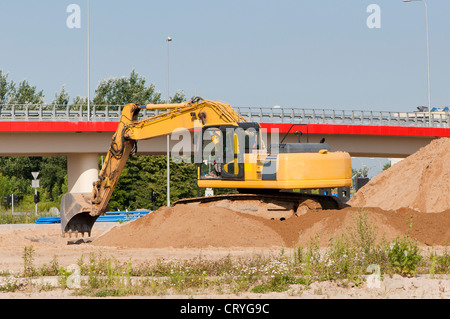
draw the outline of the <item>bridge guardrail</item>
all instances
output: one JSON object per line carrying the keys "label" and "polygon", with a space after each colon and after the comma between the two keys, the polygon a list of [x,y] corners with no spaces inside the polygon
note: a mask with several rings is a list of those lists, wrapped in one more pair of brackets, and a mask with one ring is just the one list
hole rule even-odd
{"label": "bridge guardrail", "polygon": [[[398,126],[429,127],[429,112],[400,112],[326,109],[245,107],[234,107],[247,121],[277,123],[331,124],[365,125]],[[0,121],[88,121],[88,116],[87,106],[71,105],[0,105]],[[118,121],[121,114],[121,105],[90,105],[90,121]],[[431,127],[450,128],[450,113],[446,112],[431,112]],[[145,118],[163,111],[157,110],[144,110],[139,113],[139,118]]]}

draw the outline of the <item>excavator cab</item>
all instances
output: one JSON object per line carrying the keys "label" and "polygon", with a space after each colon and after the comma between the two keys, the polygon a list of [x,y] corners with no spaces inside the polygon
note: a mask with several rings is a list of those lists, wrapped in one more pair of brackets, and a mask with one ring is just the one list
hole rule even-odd
{"label": "excavator cab", "polygon": [[203,127],[200,140],[194,140],[194,149],[201,154],[195,156],[198,170],[198,178],[201,180],[228,180],[241,181],[245,180],[245,170],[247,162],[245,156],[258,150],[261,144],[260,127],[259,123],[240,123],[236,126],[230,125],[208,126]]}

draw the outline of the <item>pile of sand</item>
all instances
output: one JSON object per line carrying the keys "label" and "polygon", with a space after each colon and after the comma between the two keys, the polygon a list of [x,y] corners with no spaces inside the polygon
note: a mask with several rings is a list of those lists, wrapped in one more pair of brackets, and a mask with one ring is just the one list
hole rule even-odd
{"label": "pile of sand", "polygon": [[355,207],[377,207],[387,210],[395,210],[401,208],[410,208],[425,213],[432,213],[441,212],[450,209],[450,138],[441,138],[435,140],[415,153],[376,176],[352,197],[348,204]]}
{"label": "pile of sand", "polygon": [[352,206],[339,210],[312,210],[298,217],[289,207],[275,206],[270,210],[279,210],[274,219],[267,218],[256,204],[245,203],[235,206],[226,201],[209,204],[188,204],[162,208],[136,220],[116,227],[94,240],[93,245],[138,248],[159,248],[254,247],[294,247],[299,244],[306,247],[312,238],[320,236],[322,246],[328,245],[329,239],[343,233],[348,233],[355,223],[362,210],[366,211],[370,222],[375,225],[378,237],[389,241],[406,233],[425,245],[448,245],[450,241],[450,138],[443,138],[434,141],[414,154],[377,176],[359,191],[348,203]]}
{"label": "pile of sand", "polygon": [[[294,215],[286,219],[270,219],[238,212],[225,208],[215,208],[202,205],[178,205],[170,208],[164,207],[152,213],[133,221],[115,227],[93,241],[93,245],[135,248],[196,248],[219,247],[225,248],[238,247],[294,247],[299,244],[306,248],[312,238],[319,236],[322,246],[327,246],[330,239],[344,233],[349,234],[354,227],[361,213],[361,209],[353,207],[336,210],[313,211],[309,213],[298,217]],[[378,208],[367,208],[366,213],[370,223],[376,227],[376,231],[379,240],[383,238],[389,241],[408,232],[413,237],[422,243],[429,245],[445,245],[450,242],[450,211],[436,214],[427,214],[419,213],[413,210],[403,209],[396,211],[385,211]]]}

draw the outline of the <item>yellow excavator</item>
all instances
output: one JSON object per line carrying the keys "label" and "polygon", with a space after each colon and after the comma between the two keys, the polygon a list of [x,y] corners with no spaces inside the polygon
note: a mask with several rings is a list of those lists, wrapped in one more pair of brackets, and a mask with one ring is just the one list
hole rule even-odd
{"label": "yellow excavator", "polygon": [[[293,203],[294,208],[313,202],[322,209],[342,207],[341,196],[330,196],[330,188],[349,189],[352,182],[351,159],[347,152],[331,151],[329,145],[322,140],[320,143],[283,143],[284,140],[267,145],[267,136],[258,123],[249,123],[228,104],[196,97],[186,103],[140,105],[131,103],[123,107],[120,120],[97,180],[93,185],[92,194],[79,194],[67,193],[62,197],[60,210],[62,233],[89,234],[97,218],[105,213],[109,208],[108,203],[129,156],[136,151],[137,141],[171,134],[181,129],[193,136],[194,148],[194,159],[196,164],[198,187],[205,188],[236,188],[240,194],[221,195],[183,199],[176,201],[174,205],[196,202],[200,203],[226,199],[233,201],[253,199],[266,202],[276,201]],[[141,109],[156,110],[166,110],[153,116],[139,120],[138,115]],[[312,189],[318,189],[320,193],[312,194]]]}

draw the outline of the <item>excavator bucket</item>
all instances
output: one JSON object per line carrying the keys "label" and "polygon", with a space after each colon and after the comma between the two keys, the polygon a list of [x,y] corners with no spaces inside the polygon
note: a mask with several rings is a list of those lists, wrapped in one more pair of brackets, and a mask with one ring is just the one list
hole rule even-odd
{"label": "excavator bucket", "polygon": [[70,239],[72,232],[77,236],[80,232],[84,238],[84,232],[87,232],[90,237],[93,225],[98,217],[90,215],[92,208],[90,197],[91,197],[91,193],[65,193],[61,200],[60,213],[62,234],[64,238],[66,233],[68,233]]}

